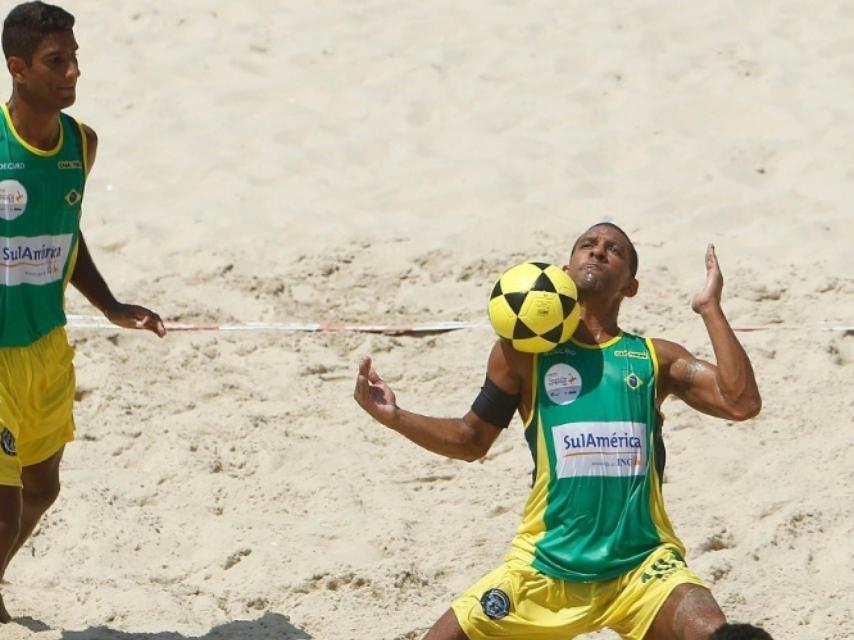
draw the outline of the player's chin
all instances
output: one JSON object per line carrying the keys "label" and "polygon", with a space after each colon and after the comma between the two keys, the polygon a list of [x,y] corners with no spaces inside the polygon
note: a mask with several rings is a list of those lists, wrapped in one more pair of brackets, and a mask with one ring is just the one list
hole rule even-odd
{"label": "player's chin", "polygon": [[56,99],[56,103],[59,110],[67,108],[73,105],[76,101],[76,90],[64,90],[57,93]]}
{"label": "player's chin", "polygon": [[573,278],[580,295],[582,293],[587,294],[596,292],[602,290],[604,283],[604,279],[594,272],[587,271],[576,275],[577,276]]}

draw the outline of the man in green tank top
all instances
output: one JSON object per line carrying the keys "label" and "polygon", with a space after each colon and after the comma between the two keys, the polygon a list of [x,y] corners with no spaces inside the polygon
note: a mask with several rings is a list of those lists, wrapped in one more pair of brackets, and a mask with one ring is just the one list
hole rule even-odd
{"label": "man in green tank top", "polygon": [[637,252],[627,235],[616,225],[601,222],[584,232],[574,244],[565,271],[575,280],[583,310],[581,323],[571,340],[546,353],[535,355],[518,352],[506,340],[498,339],[489,355],[485,385],[468,413],[456,420],[425,416],[398,408],[394,394],[365,357],[360,363],[353,397],[370,416],[424,448],[445,456],[471,461],[482,458],[515,412],[521,416],[534,463],[533,487],[505,562],[462,595],[427,634],[424,640],[567,639],[608,627],[629,640],[706,640],[727,621],[703,581],[686,567],[683,547],[665,513],[661,487],[664,464],[661,401],[673,394],[700,412],[731,420],[746,420],[758,414],[761,401],[751,364],[721,309],[722,277],[713,246],[706,248],[706,284],[693,298],[692,307],[705,323],[717,363],[700,360],[676,343],[626,334],[619,328],[618,315],[623,299],[637,294]]}
{"label": "man in green tank top", "polygon": [[[158,315],[146,308],[117,301],[96,268],[79,227],[86,178],[95,158],[97,138],[93,130],[61,112],[74,103],[78,78],[77,45],[73,32],[74,18],[63,9],[40,2],[28,2],[13,8],[3,23],[2,45],[13,84],[11,97],[0,113],[0,330],[0,581],[9,563],[59,494],[59,466],[65,444],[74,438],[73,410],[74,388],[73,352],[65,335],[64,291],[69,281],[116,326],[150,330],[162,337],[166,331]],[[0,596],[0,624],[11,620]]]}

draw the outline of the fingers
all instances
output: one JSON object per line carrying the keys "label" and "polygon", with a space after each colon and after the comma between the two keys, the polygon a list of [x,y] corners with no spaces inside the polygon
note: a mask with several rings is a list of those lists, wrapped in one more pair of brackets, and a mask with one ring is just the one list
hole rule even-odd
{"label": "fingers", "polygon": [[371,357],[366,355],[361,358],[359,365],[359,376],[365,376],[371,384],[382,384],[382,379],[373,367]]}
{"label": "fingers", "polygon": [[368,375],[371,369],[371,358],[368,356],[363,356],[359,363],[359,370],[354,391],[354,398],[361,406],[366,407],[370,394]]}
{"label": "fingers", "polygon": [[143,328],[151,331],[162,338],[166,335],[166,330],[162,320],[158,314],[151,312],[144,317],[142,329]]}
{"label": "fingers", "polygon": [[137,307],[133,309],[136,322],[136,328],[150,331],[162,338],[166,335],[166,330],[163,322],[158,314],[143,307]]}

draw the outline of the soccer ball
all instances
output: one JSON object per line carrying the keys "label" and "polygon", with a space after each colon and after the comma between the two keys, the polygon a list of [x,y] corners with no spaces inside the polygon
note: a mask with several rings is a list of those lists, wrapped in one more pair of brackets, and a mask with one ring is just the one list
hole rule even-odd
{"label": "soccer ball", "polygon": [[498,335],[511,341],[513,347],[521,352],[540,353],[549,351],[570,338],[579,324],[581,312],[575,283],[563,270],[554,265],[538,262],[525,262],[509,268],[499,277],[492,291],[488,305],[488,313],[491,324]]}

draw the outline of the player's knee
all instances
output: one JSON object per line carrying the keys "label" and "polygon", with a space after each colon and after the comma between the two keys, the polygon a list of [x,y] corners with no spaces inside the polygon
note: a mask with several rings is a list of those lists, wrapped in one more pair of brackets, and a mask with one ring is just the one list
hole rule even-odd
{"label": "player's knee", "polygon": [[726,624],[726,620],[723,614],[716,614],[708,614],[705,618],[693,621],[687,625],[689,633],[686,637],[707,640],[711,637],[717,629]]}
{"label": "player's knee", "polygon": [[674,594],[680,599],[674,615],[673,628],[680,632],[680,637],[701,640],[706,640],[720,627],[726,623],[726,618],[708,589],[694,585],[681,585]]}
{"label": "player's knee", "polygon": [[0,509],[0,544],[17,540],[20,530],[20,510],[12,510]]}
{"label": "player's knee", "polygon": [[34,486],[24,486],[24,500],[27,505],[42,512],[47,510],[58,498],[60,491],[60,484],[58,479],[52,481],[44,482]]}

